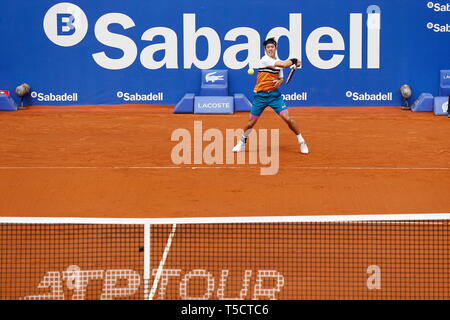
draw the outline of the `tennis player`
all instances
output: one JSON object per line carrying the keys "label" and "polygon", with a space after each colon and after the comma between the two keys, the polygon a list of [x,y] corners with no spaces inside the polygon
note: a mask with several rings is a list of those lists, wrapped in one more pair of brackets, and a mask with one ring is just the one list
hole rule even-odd
{"label": "tennis player", "polygon": [[250,119],[244,129],[244,133],[237,145],[233,148],[233,152],[240,152],[245,150],[247,139],[252,129],[267,106],[271,107],[284,121],[295,134],[300,145],[300,152],[307,155],[309,151],[305,140],[302,136],[295,121],[289,116],[287,107],[278,89],[284,81],[282,68],[287,68],[293,66],[300,67],[301,63],[295,58],[283,61],[279,60],[276,55],[277,47],[277,41],[273,38],[269,38],[263,42],[265,54],[261,59],[259,63],[259,70],[256,85],[254,89],[254,98],[250,114]]}

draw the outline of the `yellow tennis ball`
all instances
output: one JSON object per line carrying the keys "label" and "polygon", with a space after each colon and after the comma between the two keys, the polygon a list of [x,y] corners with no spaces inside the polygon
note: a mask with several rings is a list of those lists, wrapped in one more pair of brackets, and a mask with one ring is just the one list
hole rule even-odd
{"label": "yellow tennis ball", "polygon": [[254,69],[250,68],[249,70],[248,68],[248,73],[249,75],[253,75],[254,73]]}

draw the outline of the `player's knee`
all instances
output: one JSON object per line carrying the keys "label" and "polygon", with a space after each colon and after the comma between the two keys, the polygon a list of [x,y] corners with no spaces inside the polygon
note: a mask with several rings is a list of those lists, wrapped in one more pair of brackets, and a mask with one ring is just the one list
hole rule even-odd
{"label": "player's knee", "polygon": [[290,124],[292,121],[292,120],[288,114],[285,114],[281,115],[281,116],[286,123]]}
{"label": "player's knee", "polygon": [[287,123],[290,128],[294,128],[296,124],[295,122],[292,118],[288,118],[286,122],[287,122]]}

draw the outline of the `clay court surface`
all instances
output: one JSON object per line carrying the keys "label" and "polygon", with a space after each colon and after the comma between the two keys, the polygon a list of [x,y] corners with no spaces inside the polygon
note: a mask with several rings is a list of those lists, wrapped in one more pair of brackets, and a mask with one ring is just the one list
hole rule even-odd
{"label": "clay court surface", "polygon": [[30,107],[25,111],[0,114],[2,137],[0,144],[0,191],[2,195],[0,210],[1,216],[88,217],[202,217],[353,214],[444,213],[450,212],[450,199],[447,195],[450,182],[450,168],[449,119],[428,113],[415,113],[395,107],[345,108],[323,107],[290,108],[291,115],[298,123],[310,149],[310,155],[300,155],[295,137],[272,110],[266,110],[255,128],[280,129],[280,168],[277,175],[261,176],[259,167],[264,165],[175,165],[171,159],[171,150],[178,142],[171,142],[171,134],[175,129],[186,128],[193,134],[194,120],[202,120],[203,129],[216,128],[222,131],[241,128],[248,119],[248,114],[222,115],[174,115],[170,107],[148,106],[85,106],[81,107]]}

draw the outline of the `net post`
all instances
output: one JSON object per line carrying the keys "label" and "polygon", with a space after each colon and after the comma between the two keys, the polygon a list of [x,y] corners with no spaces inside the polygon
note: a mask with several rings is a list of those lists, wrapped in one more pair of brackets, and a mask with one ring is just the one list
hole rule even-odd
{"label": "net post", "polygon": [[149,300],[149,293],[150,286],[149,288],[150,280],[150,272],[151,264],[150,266],[151,254],[151,224],[149,223],[145,223],[144,226],[144,273],[143,271],[144,277],[143,276],[144,284],[144,300]]}

